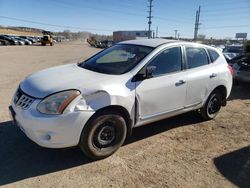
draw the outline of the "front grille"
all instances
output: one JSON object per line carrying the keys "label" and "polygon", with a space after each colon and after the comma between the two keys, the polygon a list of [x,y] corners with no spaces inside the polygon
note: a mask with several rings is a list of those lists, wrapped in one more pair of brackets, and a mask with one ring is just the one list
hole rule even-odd
{"label": "front grille", "polygon": [[29,96],[26,94],[19,88],[16,93],[14,97],[14,104],[19,107],[23,109],[28,109],[31,104],[32,104],[35,99],[34,98]]}

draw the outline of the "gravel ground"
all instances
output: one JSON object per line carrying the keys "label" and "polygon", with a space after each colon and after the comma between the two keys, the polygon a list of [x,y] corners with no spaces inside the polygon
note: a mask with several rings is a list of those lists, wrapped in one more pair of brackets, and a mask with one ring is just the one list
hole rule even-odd
{"label": "gravel ground", "polygon": [[99,50],[80,42],[58,44],[52,47],[32,46],[0,46],[0,53],[0,180],[0,186],[13,187],[193,187],[250,187],[250,86],[241,84],[233,87],[227,106],[223,108],[215,120],[204,122],[193,112],[134,129],[133,134],[119,150],[112,157],[99,161],[91,161],[84,157],[79,148],[55,149],[46,149],[38,146],[32,142],[16,127],[11,124],[7,109],[13,94],[20,81],[33,72],[49,67],[79,61],[85,59]]}

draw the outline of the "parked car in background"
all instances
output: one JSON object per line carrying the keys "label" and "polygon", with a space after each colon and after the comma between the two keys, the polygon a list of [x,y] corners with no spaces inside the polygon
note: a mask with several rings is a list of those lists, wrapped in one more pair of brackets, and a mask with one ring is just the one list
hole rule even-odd
{"label": "parked car in background", "polygon": [[32,42],[32,44],[36,42],[35,40],[30,37],[26,36],[18,36],[21,38],[26,39]]}
{"label": "parked car in background", "polygon": [[210,120],[216,117],[222,106],[225,106],[232,87],[232,69],[227,63],[223,55],[218,49],[201,44],[160,39],[146,39],[121,42],[96,54],[82,63],[65,65],[44,70],[30,75],[21,82],[15,93],[10,106],[11,117],[29,138],[41,146],[52,148],[61,148],[79,145],[85,155],[93,159],[101,159],[111,155],[123,144],[125,139],[131,132],[133,128],[190,111],[197,110],[203,119]]}
{"label": "parked car in background", "polygon": [[40,42],[41,40],[41,38],[36,36],[33,38],[37,41],[35,42]]}
{"label": "parked car in background", "polygon": [[25,45],[25,41],[23,39],[16,37],[12,36],[11,38],[15,40],[17,40],[19,45]]}
{"label": "parked car in background", "polygon": [[0,40],[0,45],[9,45],[10,44],[7,40],[1,39]]}
{"label": "parked car in background", "polygon": [[101,42],[101,48],[107,48],[112,46],[113,45],[113,41],[105,40],[99,42]]}
{"label": "parked car in background", "polygon": [[223,55],[225,56],[226,60],[230,60],[235,57],[243,53],[243,45],[228,45],[230,46],[226,46],[223,50]]}
{"label": "parked car in background", "polygon": [[18,45],[19,43],[17,40],[5,35],[0,35],[0,39],[7,41],[9,41],[7,42],[11,45]]}
{"label": "parked car in background", "polygon": [[224,45],[220,45],[215,47],[220,50],[222,53],[223,51],[225,48],[225,46]]}
{"label": "parked car in background", "polygon": [[28,38],[31,38],[33,41],[33,43],[37,43],[38,41],[37,37],[32,36]]}
{"label": "parked car in background", "polygon": [[232,59],[230,63],[234,70],[234,79],[239,82],[246,82],[250,83],[250,53],[242,55],[235,57],[237,58]]}
{"label": "parked car in background", "polygon": [[15,37],[15,39],[20,40],[22,40],[23,41],[25,45],[31,45],[32,43],[30,40],[19,37]]}

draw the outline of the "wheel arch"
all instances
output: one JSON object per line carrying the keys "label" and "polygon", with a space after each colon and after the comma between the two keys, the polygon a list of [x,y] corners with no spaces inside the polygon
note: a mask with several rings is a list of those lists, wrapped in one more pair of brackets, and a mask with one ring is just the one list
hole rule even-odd
{"label": "wheel arch", "polygon": [[224,85],[220,85],[216,87],[210,94],[216,91],[220,92],[222,95],[222,106],[226,106],[227,93],[227,89]]}
{"label": "wheel arch", "polygon": [[87,123],[95,118],[101,114],[109,112],[115,112],[122,116],[126,122],[127,130],[127,135],[131,135],[132,133],[132,121],[130,117],[130,115],[128,111],[125,107],[118,105],[111,105],[109,106],[108,106],[98,109],[89,119]]}

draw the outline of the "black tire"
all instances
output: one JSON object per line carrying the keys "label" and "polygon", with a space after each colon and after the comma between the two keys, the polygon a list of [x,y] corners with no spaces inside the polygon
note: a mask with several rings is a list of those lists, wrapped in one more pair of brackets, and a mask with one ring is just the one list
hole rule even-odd
{"label": "black tire", "polygon": [[106,112],[100,113],[94,116],[85,126],[82,132],[79,144],[79,146],[85,155],[90,158],[96,160],[102,159],[107,157],[113,154],[123,144],[126,137],[127,131],[126,121],[124,119],[120,114],[114,112],[110,112]]}
{"label": "black tire", "polygon": [[220,92],[218,91],[213,91],[215,92],[211,93],[206,102],[204,106],[200,109],[200,113],[201,117],[205,120],[209,120],[214,119],[217,115],[220,109],[221,109],[222,103],[222,96]]}

